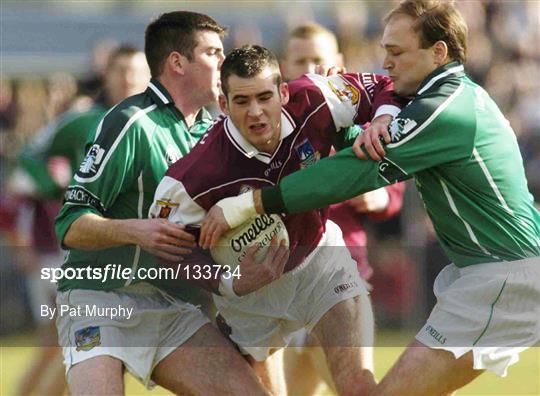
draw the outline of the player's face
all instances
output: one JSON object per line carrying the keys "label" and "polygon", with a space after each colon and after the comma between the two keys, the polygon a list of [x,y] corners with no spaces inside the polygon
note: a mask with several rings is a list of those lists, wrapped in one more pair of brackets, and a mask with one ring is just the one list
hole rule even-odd
{"label": "player's face", "polygon": [[220,95],[220,105],[225,114],[229,115],[232,121],[243,137],[259,151],[273,153],[278,145],[281,132],[281,110],[283,105],[287,104],[289,97],[288,87],[286,83],[282,83],[279,87],[276,83],[276,70],[267,68],[253,78],[242,78],[232,74],[228,79],[228,96]]}
{"label": "player's face", "polygon": [[109,67],[105,76],[105,83],[108,99],[113,105],[130,96],[143,92],[146,88],[150,79],[150,72],[144,53],[137,53],[133,55],[126,55],[118,56]]}
{"label": "player's face", "polygon": [[220,74],[221,66],[224,60],[223,47],[220,36],[216,33],[211,31],[201,31],[196,33],[197,45],[193,51],[192,61],[185,64],[185,77],[192,83],[193,95],[198,97],[203,105],[205,105],[216,101],[220,92]]}
{"label": "player's face", "polygon": [[390,19],[384,30],[383,37],[381,43],[386,52],[383,64],[383,68],[387,70],[390,77],[393,81],[395,91],[399,94],[405,96],[413,95],[422,81],[436,68],[434,53],[432,47],[425,49],[420,48],[420,41],[418,36],[412,28],[413,20],[410,16],[399,15]]}
{"label": "player's face", "polygon": [[286,80],[292,80],[298,78],[304,74],[309,73],[314,73],[316,65],[335,66],[342,67],[343,63],[342,55],[338,53],[335,43],[327,36],[323,34],[319,34],[307,39],[297,38],[292,38],[288,41],[286,58],[282,64],[284,76]]}

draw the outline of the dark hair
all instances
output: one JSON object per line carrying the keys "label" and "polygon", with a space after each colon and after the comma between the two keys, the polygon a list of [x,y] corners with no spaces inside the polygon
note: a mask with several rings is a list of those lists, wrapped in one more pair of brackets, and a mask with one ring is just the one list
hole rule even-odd
{"label": "dark hair", "polygon": [[221,87],[226,96],[228,93],[228,79],[232,74],[242,78],[248,78],[253,77],[262,72],[265,68],[269,67],[275,70],[275,82],[278,86],[282,83],[282,79],[279,67],[279,63],[275,55],[269,50],[261,46],[255,45],[246,45],[242,47],[234,49],[226,56],[221,68]]}
{"label": "dark hair", "polygon": [[222,36],[226,33],[227,29],[219,24],[213,19],[207,15],[193,12],[183,11],[178,11],[162,14],[159,18],[148,25],[145,34],[145,53],[150,69],[152,77],[156,77],[160,75],[162,71],[164,62],[171,52],[177,51],[191,61],[193,56],[193,50],[198,45],[195,33],[202,31],[211,31],[217,33]]}
{"label": "dark hair", "polygon": [[439,41],[443,41],[447,44],[450,58],[460,61],[464,63],[466,60],[467,44],[467,37],[468,29],[465,21],[460,13],[455,6],[453,0],[403,0],[383,19],[387,23],[393,17],[397,15],[406,15],[412,17],[415,21],[413,25],[413,29],[419,36],[421,48],[427,48]]}
{"label": "dark hair", "polygon": [[108,59],[107,64],[107,69],[110,69],[115,62],[116,62],[118,58],[126,56],[133,56],[143,52],[138,48],[131,44],[122,44],[112,51]]}

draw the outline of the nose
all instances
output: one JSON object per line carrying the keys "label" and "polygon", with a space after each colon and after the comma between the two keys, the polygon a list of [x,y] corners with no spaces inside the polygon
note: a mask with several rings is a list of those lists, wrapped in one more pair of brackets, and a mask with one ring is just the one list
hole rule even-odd
{"label": "nose", "polygon": [[256,118],[262,115],[263,112],[261,107],[257,100],[252,100],[249,105],[248,110],[248,116],[255,118]]}
{"label": "nose", "polygon": [[388,56],[389,55],[386,55],[383,60],[382,68],[386,70],[390,70],[393,66],[393,64],[390,60]]}
{"label": "nose", "polygon": [[220,51],[219,55],[218,70],[221,70],[221,67],[225,59],[225,56],[222,51],[221,53]]}

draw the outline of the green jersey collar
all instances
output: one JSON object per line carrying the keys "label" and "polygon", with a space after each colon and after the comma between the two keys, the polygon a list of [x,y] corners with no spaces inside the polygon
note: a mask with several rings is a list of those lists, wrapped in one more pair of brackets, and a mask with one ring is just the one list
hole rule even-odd
{"label": "green jersey collar", "polygon": [[436,83],[436,82],[449,76],[455,76],[460,77],[465,74],[464,67],[462,63],[458,61],[454,61],[439,67],[432,72],[420,85],[417,91],[417,96],[422,94]]}
{"label": "green jersey collar", "polygon": [[174,103],[173,99],[163,85],[156,79],[152,78],[148,85],[146,92],[155,102],[159,107]]}
{"label": "green jersey collar", "polygon": [[[174,105],[174,101],[171,96],[163,85],[156,79],[152,78],[149,83],[146,92],[154,101],[159,107],[170,105]],[[204,107],[198,112],[195,123],[202,122],[202,121],[207,122],[212,119],[210,114]],[[173,110],[177,116],[180,120],[184,120],[184,116],[175,106],[171,106]]]}

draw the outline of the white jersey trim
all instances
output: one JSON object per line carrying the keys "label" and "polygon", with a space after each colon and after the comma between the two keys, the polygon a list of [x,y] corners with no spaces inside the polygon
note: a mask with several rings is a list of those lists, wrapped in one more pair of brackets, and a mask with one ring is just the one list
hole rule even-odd
{"label": "white jersey trim", "polygon": [[151,82],[149,82],[148,86],[163,102],[165,104],[169,104],[170,102],[164,94]]}
{"label": "white jersey trim", "polygon": [[232,181],[215,186],[205,191],[200,193],[193,198],[195,200],[210,192],[232,184],[244,181],[254,181],[252,180],[261,181],[267,183],[272,186],[276,185],[268,179],[264,179],[253,177],[249,178],[236,179]]}
{"label": "white jersey trim", "polygon": [[484,254],[491,256],[495,259],[500,260],[498,257],[492,254],[484,247],[480,244],[474,232],[468,222],[464,220],[460,214],[450,193],[447,186],[442,179],[440,181],[441,185],[450,207],[453,213],[461,220],[465,227],[467,231],[472,242],[478,246]]}
{"label": "white jersey trim", "polygon": [[94,138],[94,142],[96,141],[100,134],[102,130],[102,126],[105,118],[112,110],[118,106],[118,104],[117,104],[107,111],[106,113],[102,118],[97,128],[95,137]]}
{"label": "white jersey trim", "polygon": [[453,74],[464,71],[464,67],[463,65],[459,65],[449,69],[443,73],[440,74],[432,78],[422,89],[418,91],[417,95],[421,95],[423,93],[428,89],[437,81],[451,74]]}
{"label": "white jersey trim", "polygon": [[281,145],[281,141],[295,131],[295,125],[291,116],[283,109],[281,113],[281,127],[280,142],[278,147],[275,151],[273,155],[259,151],[246,139],[242,135],[228,116],[224,123],[224,127],[228,138],[238,150],[248,158],[255,158],[268,165],[272,160],[274,155],[278,152]]}
{"label": "white jersey trim", "polygon": [[435,118],[449,106],[464,89],[464,84],[461,82],[456,91],[445,100],[432,114],[428,119],[409,135],[405,138],[395,143],[388,144],[387,147],[392,148],[398,147],[402,145],[410,140],[417,135],[424,129],[432,123]]}
{"label": "white jersey trim", "polygon": [[[137,180],[138,184],[138,193],[139,191],[137,210],[138,218],[141,219],[143,218],[144,191],[143,174],[142,171]],[[136,245],[133,262],[131,269],[131,274],[130,278],[126,281],[124,286],[127,286],[132,283],[139,263],[141,248],[139,245]]]}
{"label": "white jersey trim", "polygon": [[116,148],[133,123],[143,116],[157,108],[157,104],[154,104],[146,108],[138,111],[127,121],[124,127],[121,131],[111,147],[108,151],[103,163],[99,168],[98,172],[93,176],[89,178],[82,178],[76,175],[74,177],[75,180],[80,183],[89,183],[94,181],[100,177],[108,161],[114,152]]}
{"label": "white jersey trim", "polygon": [[513,211],[510,209],[501,193],[493,179],[493,178],[483,160],[478,152],[476,148],[473,149],[473,154],[489,183],[489,184],[496,195],[499,201],[505,210],[509,213],[513,215]]}

